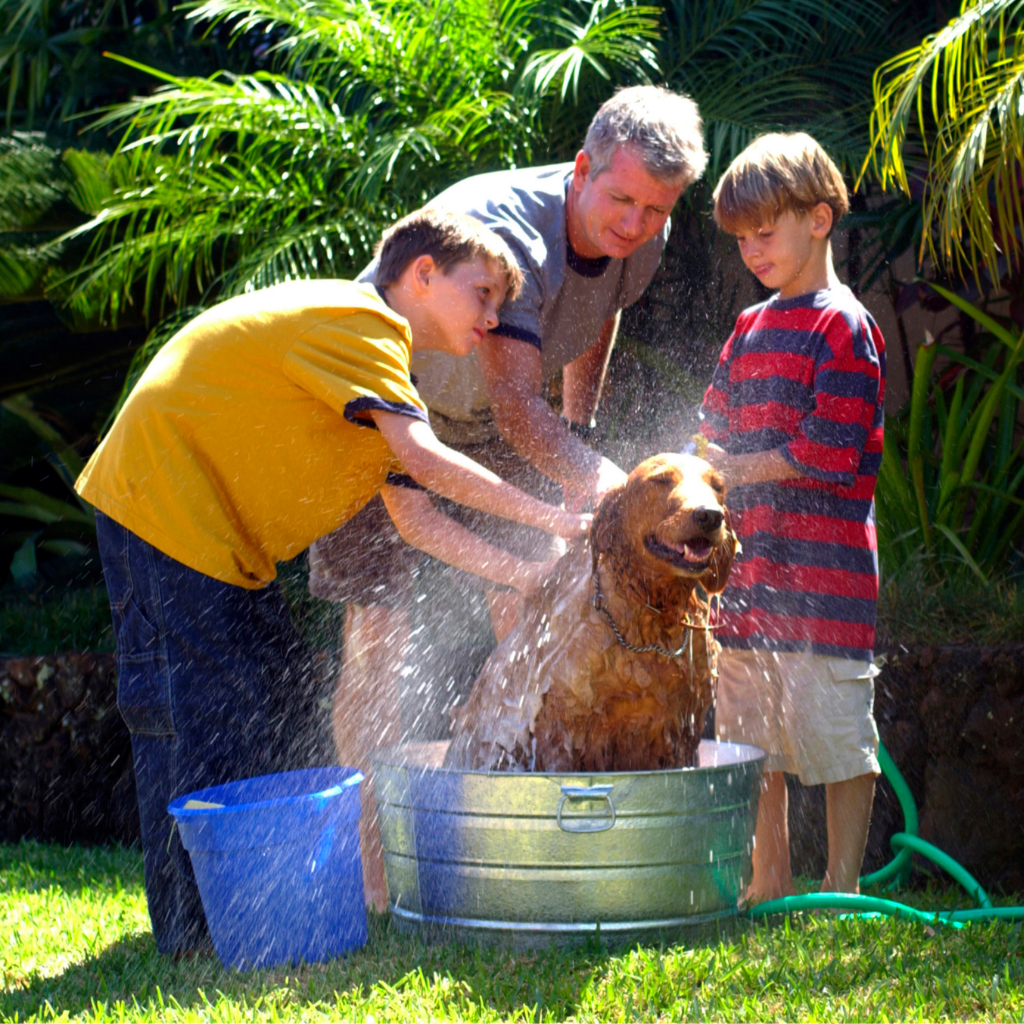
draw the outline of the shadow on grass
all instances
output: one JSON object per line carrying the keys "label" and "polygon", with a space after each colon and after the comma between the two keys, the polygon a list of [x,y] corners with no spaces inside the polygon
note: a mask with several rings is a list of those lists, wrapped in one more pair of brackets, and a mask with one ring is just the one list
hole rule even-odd
{"label": "shadow on grass", "polygon": [[[388,997],[406,1001],[413,1016],[422,1017],[437,985],[457,1017],[460,1004],[469,1009],[485,1005],[502,1018],[520,1015],[523,1007],[541,1007],[559,1020],[572,1014],[582,992],[596,975],[602,973],[610,953],[596,944],[572,950],[514,951],[453,943],[426,944],[420,937],[397,932],[385,915],[370,914],[370,940],[360,951],[327,963],[243,973],[222,968],[215,956],[201,956],[175,962],[159,954],[149,933],[128,937],[49,978],[36,977],[0,995],[0,1019],[67,1015],[70,1019],[95,1012],[101,1003],[114,1017],[119,1003],[158,1015],[164,1007],[199,1010],[223,999],[250,1010],[270,999],[288,1016],[300,1015],[303,1006],[318,1004],[325,1008],[366,999],[374,987],[383,982]],[[424,1010],[415,1009],[422,993]]]}
{"label": "shadow on grass", "polygon": [[83,890],[109,889],[128,888],[143,885],[142,859],[138,849],[118,846],[66,847],[23,839],[16,843],[0,843],[0,894],[22,889],[30,893],[50,888],[59,890],[75,896]]}

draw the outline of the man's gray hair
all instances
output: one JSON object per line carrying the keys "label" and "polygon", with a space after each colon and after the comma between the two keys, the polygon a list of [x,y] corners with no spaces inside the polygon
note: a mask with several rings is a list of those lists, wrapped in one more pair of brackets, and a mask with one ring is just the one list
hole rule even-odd
{"label": "man's gray hair", "polygon": [[583,146],[591,161],[591,175],[595,177],[607,169],[616,148],[623,145],[635,146],[649,174],[660,180],[675,182],[682,180],[685,188],[701,177],[708,161],[703,142],[703,125],[697,106],[690,98],[659,86],[634,86],[621,89],[601,106],[590,124]]}

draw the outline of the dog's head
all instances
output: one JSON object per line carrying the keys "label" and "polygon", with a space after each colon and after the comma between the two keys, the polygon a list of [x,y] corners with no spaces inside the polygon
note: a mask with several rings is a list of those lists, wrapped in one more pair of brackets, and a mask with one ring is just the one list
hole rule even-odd
{"label": "dog's head", "polygon": [[661,454],[641,462],[630,474],[625,484],[607,494],[597,510],[590,539],[596,553],[609,553],[612,559],[653,586],[684,577],[700,583],[708,593],[719,593],[725,586],[737,545],[725,504],[725,488],[722,476],[704,460],[688,455]]}

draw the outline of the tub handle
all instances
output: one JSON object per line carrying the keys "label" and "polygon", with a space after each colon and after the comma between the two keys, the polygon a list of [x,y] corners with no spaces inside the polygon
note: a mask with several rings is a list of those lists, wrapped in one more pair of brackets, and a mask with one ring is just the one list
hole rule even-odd
{"label": "tub handle", "polygon": [[[566,832],[575,833],[592,833],[604,831],[613,828],[616,822],[616,811],[610,795],[613,788],[612,784],[589,786],[561,785],[561,795],[556,812],[556,820],[559,828]],[[569,819],[570,824],[562,820],[562,813],[566,800],[585,800],[605,800],[610,810],[610,816],[594,819],[585,818]]]}

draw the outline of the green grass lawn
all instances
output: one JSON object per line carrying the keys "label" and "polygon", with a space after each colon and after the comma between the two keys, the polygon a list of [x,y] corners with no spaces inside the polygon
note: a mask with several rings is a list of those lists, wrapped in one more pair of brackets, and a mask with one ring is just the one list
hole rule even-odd
{"label": "green grass lawn", "polygon": [[[157,954],[149,928],[139,853],[121,849],[70,849],[24,843],[0,847],[0,1020],[374,1020],[1015,1020],[1024,1020],[1024,959],[1020,925],[997,924],[935,929],[883,919],[847,920],[825,915],[756,926],[742,925],[732,934],[693,946],[638,947],[613,953],[598,949],[524,954],[451,945],[430,946],[394,931],[383,916],[372,919],[368,946],[347,958],[323,965],[242,974],[223,970],[213,957],[175,964]],[[911,892],[908,902],[928,907],[967,905],[958,889]]]}

